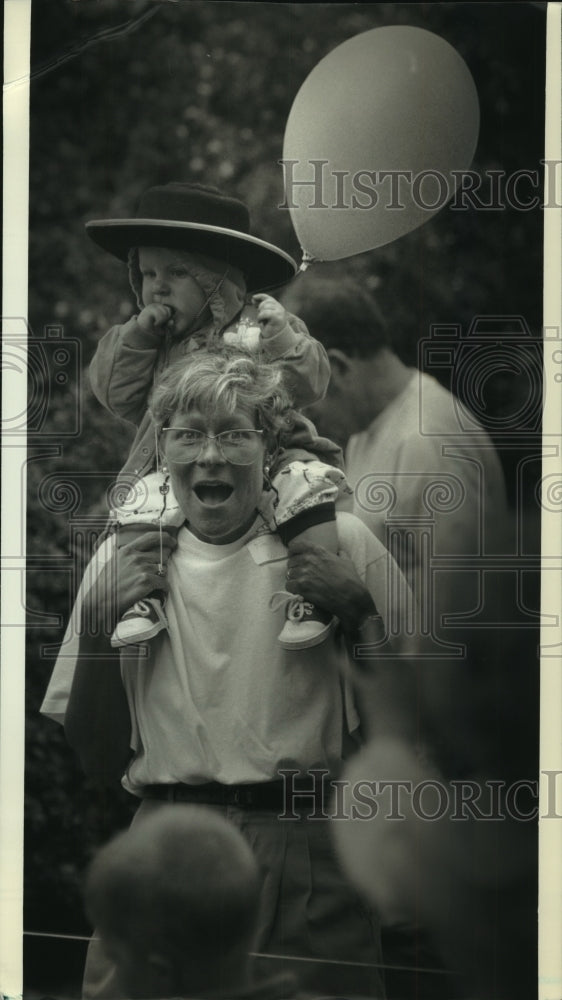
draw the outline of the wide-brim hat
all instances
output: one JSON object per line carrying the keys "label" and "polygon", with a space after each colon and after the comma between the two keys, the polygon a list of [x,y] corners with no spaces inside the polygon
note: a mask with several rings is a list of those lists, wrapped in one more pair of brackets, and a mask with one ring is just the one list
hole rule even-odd
{"label": "wide-brim hat", "polygon": [[87,233],[96,244],[122,261],[127,261],[131,249],[140,246],[159,246],[191,252],[218,259],[240,269],[245,277],[248,291],[272,288],[286,283],[295,275],[297,268],[295,261],[281,249],[249,234],[250,224],[248,208],[241,201],[205,187],[186,183],[174,182],[150,188],[142,196],[135,218],[93,220],[86,223]]}

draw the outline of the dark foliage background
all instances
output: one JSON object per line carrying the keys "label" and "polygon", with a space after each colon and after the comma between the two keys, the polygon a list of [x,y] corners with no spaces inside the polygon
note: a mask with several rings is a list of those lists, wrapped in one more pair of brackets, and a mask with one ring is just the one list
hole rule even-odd
{"label": "dark foliage background", "polygon": [[[409,24],[427,28],[448,40],[467,61],[480,95],[482,119],[475,165],[478,170],[538,170],[543,151],[545,4],[384,3],[362,4],[219,3],[179,0],[33,0],[32,63],[29,322],[35,339],[54,326],[56,334],[43,340],[51,372],[48,406],[30,443],[28,541],[30,560],[27,600],[29,631],[27,670],[26,901],[25,921],[28,931],[87,932],[79,895],[80,874],[97,843],[128,821],[132,806],[117,794],[99,798],[80,773],[57,725],[37,715],[54,661],[46,647],[57,648],[92,537],[105,521],[105,493],[127,452],[133,431],[107,415],[89,393],[86,368],[101,333],[134,310],[125,268],[96,249],[84,235],[87,218],[131,214],[144,187],[172,179],[200,179],[226,188],[249,202],[255,234],[280,245],[301,260],[288,213],[277,209],[283,198],[280,166],[284,126],[294,97],[309,72],[324,55],[351,35],[382,25]],[[538,346],[541,332],[542,222],[541,211],[445,211],[395,244],[356,259],[353,264],[375,290],[395,332],[397,349],[405,360],[416,363],[418,338],[427,336],[432,323],[460,323],[465,331],[475,315],[523,315]],[[523,504],[527,546],[536,545],[537,436],[515,437],[502,451],[512,503]],[[525,377],[499,375],[487,402],[493,413],[512,412],[526,391]],[[70,361],[53,360],[59,328],[68,342]],[[39,374],[29,390],[43,399],[46,382]],[[78,372],[59,382],[51,374],[71,370],[76,355]]]}

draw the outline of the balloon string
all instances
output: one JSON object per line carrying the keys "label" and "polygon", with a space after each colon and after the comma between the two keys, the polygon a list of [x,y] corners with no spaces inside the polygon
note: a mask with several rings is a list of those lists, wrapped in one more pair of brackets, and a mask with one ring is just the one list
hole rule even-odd
{"label": "balloon string", "polygon": [[[164,512],[166,508],[168,487],[167,484],[167,478],[165,477],[162,485],[159,490],[163,497],[163,505],[160,510],[158,518],[159,544],[159,560],[158,571],[159,575],[163,575],[164,571],[163,542],[163,524],[162,520]],[[154,427],[155,445],[156,473],[162,474],[160,459],[158,432],[155,424]]]}
{"label": "balloon string", "polygon": [[301,247],[302,255],[302,260],[299,269],[298,273],[302,273],[306,271],[310,265],[312,263],[317,259],[305,249]]}

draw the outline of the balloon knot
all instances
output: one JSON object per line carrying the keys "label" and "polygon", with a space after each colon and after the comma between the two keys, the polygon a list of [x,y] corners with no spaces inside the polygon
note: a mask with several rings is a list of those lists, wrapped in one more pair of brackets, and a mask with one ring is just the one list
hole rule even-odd
{"label": "balloon knot", "polygon": [[299,273],[305,272],[308,268],[310,264],[314,262],[317,259],[305,249],[301,248],[302,252],[302,260],[299,269]]}

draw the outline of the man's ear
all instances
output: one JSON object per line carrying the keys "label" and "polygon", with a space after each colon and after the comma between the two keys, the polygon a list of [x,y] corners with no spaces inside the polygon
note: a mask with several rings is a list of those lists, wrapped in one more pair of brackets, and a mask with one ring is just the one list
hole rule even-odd
{"label": "man's ear", "polygon": [[333,387],[337,388],[349,379],[351,373],[353,368],[353,359],[340,349],[334,348],[329,348],[327,352],[331,368],[331,382]]}

